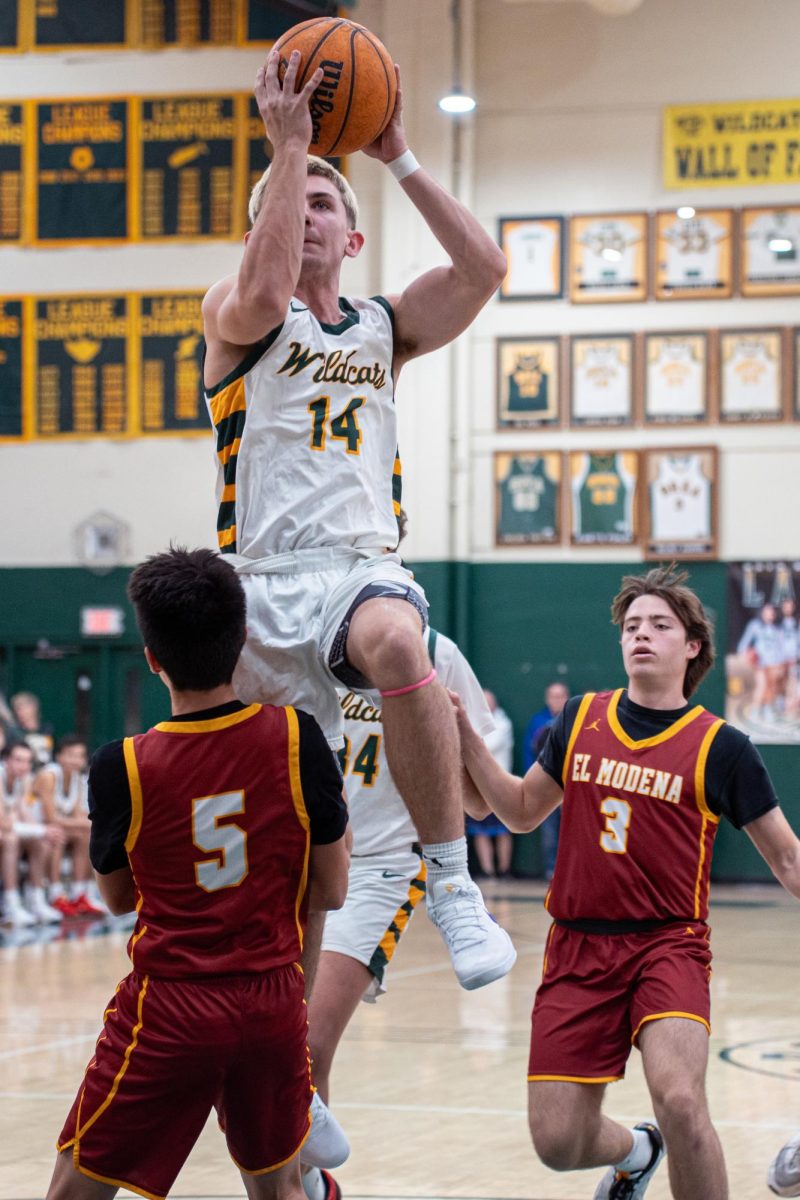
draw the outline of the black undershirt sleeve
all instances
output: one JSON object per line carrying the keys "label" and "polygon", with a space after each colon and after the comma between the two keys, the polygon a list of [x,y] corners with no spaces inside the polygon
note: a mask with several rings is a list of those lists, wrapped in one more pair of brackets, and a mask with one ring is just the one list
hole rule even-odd
{"label": "black undershirt sleeve", "polygon": [[88,794],[89,814],[91,822],[90,857],[93,868],[100,874],[108,874],[129,865],[125,844],[131,820],[131,800],[129,783],[124,757],[122,739],[103,745],[92,757],[89,771]]}
{"label": "black undershirt sleeve", "polygon": [[570,697],[563,709],[552,722],[547,739],[539,754],[537,761],[542,768],[559,786],[563,788],[563,768],[568,742],[581,701],[583,696]]}
{"label": "black undershirt sleeve", "polygon": [[736,829],[740,829],[778,805],[778,799],[766,768],[756,748],[743,732],[728,724],[723,724],[712,743],[706,767],[706,796],[709,807],[716,815],[724,815]]}
{"label": "black undershirt sleeve", "polygon": [[310,834],[312,844],[329,844],[344,836],[348,820],[347,808],[343,793],[342,776],[337,759],[327,742],[320,727],[314,718],[302,710],[295,710],[298,718],[300,737],[300,770],[304,801],[310,820]]}

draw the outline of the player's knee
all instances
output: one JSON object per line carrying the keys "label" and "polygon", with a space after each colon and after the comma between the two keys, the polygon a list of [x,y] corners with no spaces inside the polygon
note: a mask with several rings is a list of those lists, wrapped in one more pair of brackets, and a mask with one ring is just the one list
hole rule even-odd
{"label": "player's knee", "polygon": [[[364,662],[369,677],[379,686],[386,671],[390,671],[393,676],[408,673],[410,683],[430,670],[429,659],[421,634],[421,626],[418,619],[407,620],[404,613],[397,619],[393,619],[391,612],[385,609],[383,621],[372,620],[359,631],[358,656]],[[416,613],[409,607],[409,615],[416,619]]]}
{"label": "player's knee", "polygon": [[566,1171],[575,1169],[581,1164],[575,1129],[569,1129],[558,1126],[545,1112],[531,1113],[529,1121],[532,1142],[537,1155],[544,1165],[554,1171]]}
{"label": "player's knee", "polygon": [[679,1140],[683,1143],[694,1139],[703,1123],[702,1119],[707,1113],[707,1107],[703,1093],[689,1083],[678,1081],[659,1088],[651,1088],[651,1094],[656,1115],[660,1126],[672,1141]]}

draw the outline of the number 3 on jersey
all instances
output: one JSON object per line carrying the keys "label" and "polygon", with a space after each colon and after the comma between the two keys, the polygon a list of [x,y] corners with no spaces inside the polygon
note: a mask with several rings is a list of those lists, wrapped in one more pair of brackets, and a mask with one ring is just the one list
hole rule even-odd
{"label": "number 3 on jersey", "polygon": [[195,874],[197,885],[207,892],[238,886],[248,874],[246,845],[247,835],[242,828],[234,823],[220,825],[219,821],[223,818],[244,813],[244,792],[238,791],[195,799],[192,803],[192,827],[194,845],[204,851],[214,851],[218,857],[195,863]]}
{"label": "number 3 on jersey", "polygon": [[617,797],[608,797],[601,803],[601,812],[606,818],[606,828],[600,835],[600,844],[602,849],[608,853],[623,854],[627,852],[628,830],[631,818],[631,807],[629,803]]}
{"label": "number 3 on jersey", "polygon": [[357,410],[366,403],[366,397],[353,397],[339,415],[330,418],[330,397],[323,396],[308,403],[308,409],[312,416],[311,448],[323,452],[326,448],[326,440],[329,429],[331,439],[345,440],[347,453],[356,455],[360,453],[362,434],[356,415]]}

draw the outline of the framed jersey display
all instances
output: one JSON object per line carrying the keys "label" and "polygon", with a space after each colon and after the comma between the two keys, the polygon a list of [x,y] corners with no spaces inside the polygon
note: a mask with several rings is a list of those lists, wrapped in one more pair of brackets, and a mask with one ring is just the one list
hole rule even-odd
{"label": "framed jersey display", "polygon": [[648,449],[643,451],[643,482],[642,493],[644,554],[646,558],[709,559],[716,557],[717,543],[717,448],[712,446]]}
{"label": "framed jersey display", "polygon": [[526,452],[512,453],[496,452],[494,456],[495,502],[495,540],[497,546],[514,546],[558,543],[561,539],[560,511],[561,507],[562,458],[561,452],[544,453]]}
{"label": "framed jersey display", "polygon": [[570,338],[570,420],[574,426],[602,425],[626,425],[632,423],[634,394],[634,360],[635,344],[633,334],[617,335],[581,335]]}
{"label": "framed jersey display", "polygon": [[500,300],[545,300],[562,298],[564,291],[564,218],[559,216],[503,217],[499,222],[498,242],[508,262],[508,272],[500,288]]}
{"label": "framed jersey display", "polygon": [[569,452],[570,480],[570,539],[573,545],[632,545],[638,540],[637,491],[639,462],[637,451],[619,452],[613,451]]}
{"label": "framed jersey display", "polygon": [[743,296],[800,295],[800,206],[782,206],[778,207],[749,207],[742,210],[740,220],[740,291]]}
{"label": "framed jersey display", "polygon": [[655,298],[661,300],[703,298],[730,298],[733,288],[733,235],[734,213],[729,209],[696,210],[692,217],[682,218],[674,210],[657,212],[655,222]]}
{"label": "framed jersey display", "polygon": [[646,299],[648,279],[647,262],[648,236],[648,217],[646,213],[622,213],[572,217],[570,223],[570,239],[569,298],[574,303],[626,301],[642,301]]}
{"label": "framed jersey display", "polygon": [[560,415],[560,361],[561,343],[558,337],[536,338],[504,338],[497,341],[497,428],[516,427],[551,426],[558,424]]}
{"label": "framed jersey display", "polygon": [[759,328],[746,330],[721,330],[719,337],[719,367],[720,419],[727,422],[744,421],[781,421],[785,416],[782,330],[775,328]]}
{"label": "framed jersey display", "polygon": [[647,424],[701,423],[707,420],[709,415],[709,336],[707,332],[648,333],[644,335],[644,362],[643,417]]}

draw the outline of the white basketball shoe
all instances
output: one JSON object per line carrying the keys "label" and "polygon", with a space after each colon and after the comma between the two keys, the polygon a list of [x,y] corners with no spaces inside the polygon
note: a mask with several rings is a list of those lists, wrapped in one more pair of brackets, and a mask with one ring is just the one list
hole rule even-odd
{"label": "white basketball shoe", "polygon": [[770,1165],[768,1173],[768,1186],[774,1194],[784,1197],[800,1197],[800,1132],[784,1145],[775,1157]]}
{"label": "white basketball shoe", "polygon": [[311,1127],[309,1134],[299,1153],[300,1162],[308,1166],[324,1168],[333,1168],[342,1165],[349,1157],[350,1147],[347,1137],[336,1119],[317,1091],[315,1091],[310,1105]]}
{"label": "white basketball shoe", "polygon": [[516,962],[516,951],[508,934],[487,911],[480,890],[472,880],[459,875],[428,882],[426,901],[428,917],[439,930],[447,946],[458,981],[467,990],[477,989],[507,974]]}
{"label": "white basketball shoe", "polygon": [[622,1172],[611,1166],[594,1193],[594,1200],[638,1200],[645,1195],[648,1185],[665,1154],[664,1142],[661,1134],[654,1122],[642,1121],[633,1128],[646,1131],[652,1144],[652,1156],[646,1167],[638,1171]]}

